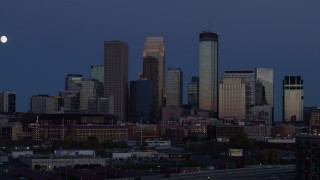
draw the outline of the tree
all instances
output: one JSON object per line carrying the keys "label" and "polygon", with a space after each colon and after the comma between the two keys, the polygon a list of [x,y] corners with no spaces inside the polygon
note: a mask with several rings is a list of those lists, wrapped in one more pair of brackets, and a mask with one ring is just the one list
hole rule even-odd
{"label": "tree", "polygon": [[97,147],[97,146],[99,143],[99,141],[96,136],[88,136],[87,139],[87,143],[93,148]]}
{"label": "tree", "polygon": [[241,134],[234,135],[230,137],[229,142],[229,147],[235,148],[246,149],[252,148],[252,143],[250,139],[249,139],[247,134],[243,133],[239,133]]}

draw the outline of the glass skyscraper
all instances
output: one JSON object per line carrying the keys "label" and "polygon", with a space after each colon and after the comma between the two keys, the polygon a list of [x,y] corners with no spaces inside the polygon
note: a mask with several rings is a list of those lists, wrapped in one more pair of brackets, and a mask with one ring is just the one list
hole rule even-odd
{"label": "glass skyscraper", "polygon": [[116,40],[112,41],[105,41],[104,44],[104,92],[106,98],[113,98],[114,102],[114,114],[117,118],[118,123],[122,123],[126,121],[127,113],[128,91],[128,44],[121,41]]}
{"label": "glass skyscraper", "polygon": [[104,65],[91,65],[90,68],[90,77],[91,79],[95,79],[102,83],[104,83]]}
{"label": "glass skyscraper", "polygon": [[271,106],[272,110],[272,122],[273,120],[274,114],[273,116],[274,102],[274,90],[273,69],[269,68],[256,68],[256,83],[262,84],[261,85],[262,90],[261,95],[262,93],[261,102],[262,103],[257,103],[257,101],[256,100],[256,105],[267,105]]}
{"label": "glass skyscraper", "polygon": [[284,123],[290,123],[303,122],[304,99],[303,86],[303,81],[301,77],[302,76],[285,76],[284,80],[283,81],[283,119]]}
{"label": "glass skyscraper", "polygon": [[211,32],[202,32],[199,36],[199,42],[200,40],[199,47],[199,109],[206,110],[212,112],[217,116],[218,114],[218,34]]}
{"label": "glass skyscraper", "polygon": [[168,68],[166,86],[166,106],[182,106],[182,97],[183,73],[180,68]]}
{"label": "glass skyscraper", "polygon": [[143,69],[142,78],[149,79],[147,80],[152,80],[154,84],[154,117],[157,121],[161,120],[161,108],[163,104],[164,87],[165,81],[164,83],[165,77],[165,56],[164,39],[161,37],[146,37],[144,46],[143,55]]}

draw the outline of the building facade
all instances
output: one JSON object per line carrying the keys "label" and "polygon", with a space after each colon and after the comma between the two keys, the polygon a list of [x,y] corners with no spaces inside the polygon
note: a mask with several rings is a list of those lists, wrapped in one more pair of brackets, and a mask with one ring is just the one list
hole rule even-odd
{"label": "building facade", "polygon": [[256,82],[260,83],[261,85],[262,94],[261,103],[257,103],[257,99],[256,101],[256,105],[269,105],[272,109],[272,123],[274,119],[274,76],[273,69],[271,68],[256,68]]}
{"label": "building facade", "polygon": [[181,69],[179,68],[168,68],[166,86],[166,106],[182,106],[183,84],[183,73]]}
{"label": "building facade", "polygon": [[153,109],[154,107],[153,91],[154,89],[153,85],[153,81],[144,79],[145,80],[142,80],[130,81],[130,121],[133,122],[141,122],[145,124],[148,123],[154,123]]}
{"label": "building facade", "polygon": [[244,118],[248,121],[251,120],[251,106],[252,108],[255,104],[255,85],[256,87],[255,78],[255,72],[252,70],[233,70],[231,71],[225,71],[224,73],[224,77],[229,78],[244,78],[246,86],[245,93],[246,114],[246,118]]}
{"label": "building facade", "polygon": [[199,109],[210,111],[216,116],[218,115],[218,34],[211,32],[202,32],[199,36],[199,42],[200,40],[199,47]]}
{"label": "building facade", "polygon": [[5,91],[0,94],[0,113],[9,114],[14,114],[16,111],[16,93],[7,91]]}
{"label": "building facade", "polygon": [[191,80],[192,81],[188,83],[188,104],[198,109],[199,107],[199,77],[197,76],[193,76]]}
{"label": "building facade", "polygon": [[283,122],[286,123],[292,123],[303,122],[304,99],[303,86],[303,81],[301,77],[302,76],[285,76],[284,80],[283,81]]}
{"label": "building facade", "polygon": [[93,106],[96,106],[97,98],[97,85],[94,81],[88,80],[86,80],[82,82],[82,84],[80,92],[80,110],[83,112],[88,112],[89,108],[90,110],[89,112],[95,111],[96,107]]}
{"label": "building facade", "polygon": [[105,41],[104,44],[104,89],[105,97],[108,98],[113,97],[114,101],[114,114],[118,119],[118,123],[126,121],[127,115],[128,90],[128,54],[129,48],[127,43],[120,41],[115,40],[113,41]]}
{"label": "building facade", "polygon": [[104,83],[104,65],[91,65],[90,68],[90,77],[91,79],[95,79],[102,83]]}
{"label": "building facade", "polygon": [[65,78],[65,91],[75,91],[79,92],[81,88],[82,82],[86,79],[84,79],[83,75],[79,74],[68,74]]}
{"label": "building facade", "polygon": [[246,82],[245,78],[225,77],[220,81],[219,92],[219,117],[220,119],[229,120],[241,120],[241,121],[245,120],[246,116]]}
{"label": "building facade", "polygon": [[165,81],[165,54],[164,39],[161,37],[146,37],[144,46],[143,55],[143,67],[142,78],[145,78],[149,80],[152,80],[154,84],[154,117],[157,121],[161,120],[161,108],[163,104],[164,89]]}

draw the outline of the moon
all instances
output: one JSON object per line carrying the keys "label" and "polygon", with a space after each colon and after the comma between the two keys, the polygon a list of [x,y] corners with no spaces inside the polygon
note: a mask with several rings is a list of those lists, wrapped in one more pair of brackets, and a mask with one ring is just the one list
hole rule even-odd
{"label": "moon", "polygon": [[5,36],[1,36],[0,40],[2,44],[3,43],[6,43],[7,41],[7,37]]}

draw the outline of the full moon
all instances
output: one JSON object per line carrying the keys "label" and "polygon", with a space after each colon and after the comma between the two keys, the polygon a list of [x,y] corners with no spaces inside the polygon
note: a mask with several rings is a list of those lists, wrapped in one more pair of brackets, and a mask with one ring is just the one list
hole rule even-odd
{"label": "full moon", "polygon": [[7,41],[7,37],[5,36],[1,36],[0,40],[2,44],[3,43],[6,43]]}

